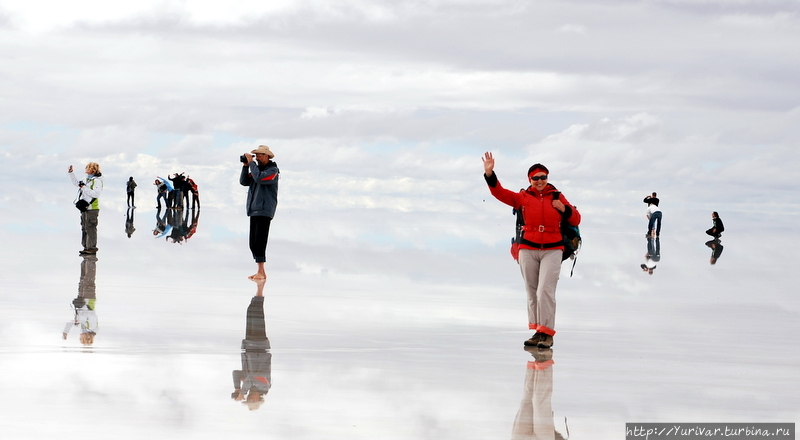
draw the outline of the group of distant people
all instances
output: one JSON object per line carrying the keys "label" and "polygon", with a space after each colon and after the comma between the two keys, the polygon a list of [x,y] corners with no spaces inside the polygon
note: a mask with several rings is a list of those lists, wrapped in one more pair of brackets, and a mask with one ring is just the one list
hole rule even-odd
{"label": "group of distant people", "polygon": [[[655,191],[650,195],[646,196],[642,201],[648,205],[646,212],[648,223],[646,238],[648,239],[647,252],[644,263],[640,265],[642,270],[651,275],[656,267],[656,263],[660,261],[660,242],[659,240],[661,227],[662,213],[659,207],[659,199]],[[723,248],[720,240],[721,236],[725,229],[723,222],[717,211],[711,213],[713,226],[704,232],[713,238],[705,244],[712,249],[712,256],[710,260],[710,264],[714,265],[722,252]]]}
{"label": "group of distant people", "polygon": [[162,206],[161,201],[163,200],[166,209],[183,209],[184,205],[188,209],[191,196],[191,209],[200,209],[200,204],[198,186],[192,178],[181,173],[175,173],[167,178],[157,177],[153,183],[156,187],[157,191],[157,209],[161,209]]}

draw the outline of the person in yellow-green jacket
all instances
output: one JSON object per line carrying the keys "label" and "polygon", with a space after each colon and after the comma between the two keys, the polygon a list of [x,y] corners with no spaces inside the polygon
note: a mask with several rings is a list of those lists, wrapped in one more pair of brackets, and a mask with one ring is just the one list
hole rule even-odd
{"label": "person in yellow-green jacket", "polygon": [[78,187],[78,195],[74,205],[81,211],[81,219],[82,241],[83,249],[78,253],[81,255],[93,255],[97,253],[97,230],[99,210],[99,197],[103,187],[103,179],[99,164],[95,162],[91,162],[86,165],[85,170],[87,176],[83,179],[78,180],[73,172],[73,165],[69,166],[68,172],[74,186]]}

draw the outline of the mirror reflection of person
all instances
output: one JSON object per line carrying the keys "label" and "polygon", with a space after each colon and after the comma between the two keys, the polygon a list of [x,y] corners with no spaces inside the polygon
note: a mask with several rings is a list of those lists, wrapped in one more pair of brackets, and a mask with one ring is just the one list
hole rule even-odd
{"label": "mirror reflection of person", "polygon": [[167,236],[171,233],[172,226],[168,224],[167,219],[167,214],[168,210],[165,210],[163,216],[160,209],[156,210],[156,225],[153,231],[154,238],[159,238]]}
{"label": "mirror reflection of person", "polygon": [[658,262],[660,262],[660,238],[647,238],[647,252],[645,255],[645,262],[642,264],[640,266],[642,270],[650,275],[653,274]]}
{"label": "mirror reflection of person", "polygon": [[724,247],[718,239],[714,239],[706,242],[706,246],[712,249],[712,254],[710,260],[710,264],[712,265],[716,264],[717,261],[721,255],[723,251]]}
{"label": "mirror reflection of person", "polygon": [[257,291],[247,308],[245,338],[242,342],[241,349],[242,349],[241,358],[242,369],[232,371],[234,390],[231,395],[232,399],[241,402],[251,410],[257,410],[263,402],[272,385],[271,374],[271,367],[272,355],[270,351],[270,342],[266,335],[263,291],[266,279],[254,280],[257,284]]}
{"label": "mirror reflection of person", "polygon": [[132,208],[128,208],[126,214],[125,231],[129,239],[135,231],[134,222],[134,211]]}
{"label": "mirror reflection of person", "polygon": [[200,212],[199,207],[196,211],[193,207],[192,209],[192,218],[191,223],[188,227],[188,229],[185,237],[187,241],[197,232],[197,228],[199,220]]}
{"label": "mirror reflection of person", "polygon": [[[173,243],[183,244],[189,227],[187,226],[189,211],[171,210],[173,211],[168,211],[167,218],[172,230],[166,238],[167,242],[171,239]],[[185,215],[181,214],[184,211]]]}
{"label": "mirror reflection of person", "polygon": [[534,361],[527,361],[523,395],[519,409],[516,415],[512,430],[512,440],[564,440],[563,435],[557,431],[555,426],[552,407],[553,379],[553,370],[552,349],[547,349],[530,347],[525,349],[534,356]]}
{"label": "mirror reflection of person", "polygon": [[98,321],[95,308],[96,304],[96,267],[97,259],[96,255],[83,255],[83,260],[81,264],[81,270],[78,288],[78,295],[72,302],[74,312],[74,316],[72,320],[67,322],[62,333],[62,339],[66,340],[72,329],[78,328],[80,332],[79,337],[79,341],[84,345],[92,345],[98,328]]}

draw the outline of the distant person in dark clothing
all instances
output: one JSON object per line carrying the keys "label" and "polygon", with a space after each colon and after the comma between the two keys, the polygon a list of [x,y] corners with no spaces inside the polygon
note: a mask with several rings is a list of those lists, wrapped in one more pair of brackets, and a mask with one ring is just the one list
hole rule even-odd
{"label": "distant person in dark clothing", "polygon": [[659,207],[658,208],[659,202],[656,192],[653,192],[651,196],[645,197],[643,201],[649,205],[646,212],[646,216],[648,220],[648,229],[646,237],[655,238],[660,236],[662,213]]}
{"label": "distant person in dark clothing", "polygon": [[705,243],[708,248],[712,249],[712,255],[710,259],[710,264],[713,265],[715,264],[722,253],[724,248],[721,243],[718,239],[714,239],[709,241]]}
{"label": "distant person in dark clothing", "polygon": [[134,195],[135,189],[137,185],[132,176],[131,176],[127,182],[126,185],[127,199],[127,203],[128,207],[136,208],[134,201]]}
{"label": "distant person in dark clothing", "polygon": [[646,204],[652,204],[656,206],[659,206],[659,200],[655,191],[651,195],[647,196],[642,201]]}
{"label": "distant person in dark clothing", "polygon": [[276,163],[272,161],[274,155],[266,145],[261,145],[256,149],[243,155],[244,160],[239,180],[241,185],[249,187],[246,204],[246,210],[250,220],[249,246],[258,268],[257,273],[249,277],[251,280],[267,279],[264,266],[266,259],[266,250],[270,226],[276,210],[277,205],[278,183],[280,171]]}
{"label": "distant person in dark clothing", "polygon": [[713,227],[707,230],[706,234],[715,238],[719,238],[724,230],[725,230],[724,225],[717,212],[712,212]]}
{"label": "distant person in dark clothing", "polygon": [[183,173],[176,173],[171,177],[167,178],[172,181],[173,185],[173,189],[171,193],[172,203],[172,209],[182,209],[182,192],[185,180]]}

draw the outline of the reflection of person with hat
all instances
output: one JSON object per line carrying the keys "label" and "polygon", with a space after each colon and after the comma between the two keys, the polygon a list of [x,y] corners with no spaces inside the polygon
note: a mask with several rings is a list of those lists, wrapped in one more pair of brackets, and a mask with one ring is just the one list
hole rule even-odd
{"label": "reflection of person with hat", "polygon": [[250,153],[243,154],[246,161],[241,169],[240,184],[249,187],[246,205],[247,214],[250,218],[249,246],[253,257],[258,267],[257,273],[248,278],[255,280],[266,279],[264,264],[266,260],[266,249],[271,221],[274,216],[277,204],[278,182],[280,172],[276,163],[272,161],[274,155],[266,145],[261,145]]}
{"label": "reflection of person with hat", "polygon": [[271,380],[271,364],[272,356],[270,352],[270,342],[266,335],[265,319],[263,306],[264,302],[263,291],[266,279],[253,280],[257,283],[257,292],[247,309],[246,318],[246,334],[241,346],[242,350],[241,356],[242,370],[233,370],[233,377],[234,391],[231,395],[232,399],[239,401],[248,406],[250,410],[257,410],[264,401],[264,397],[269,391],[272,385]]}

